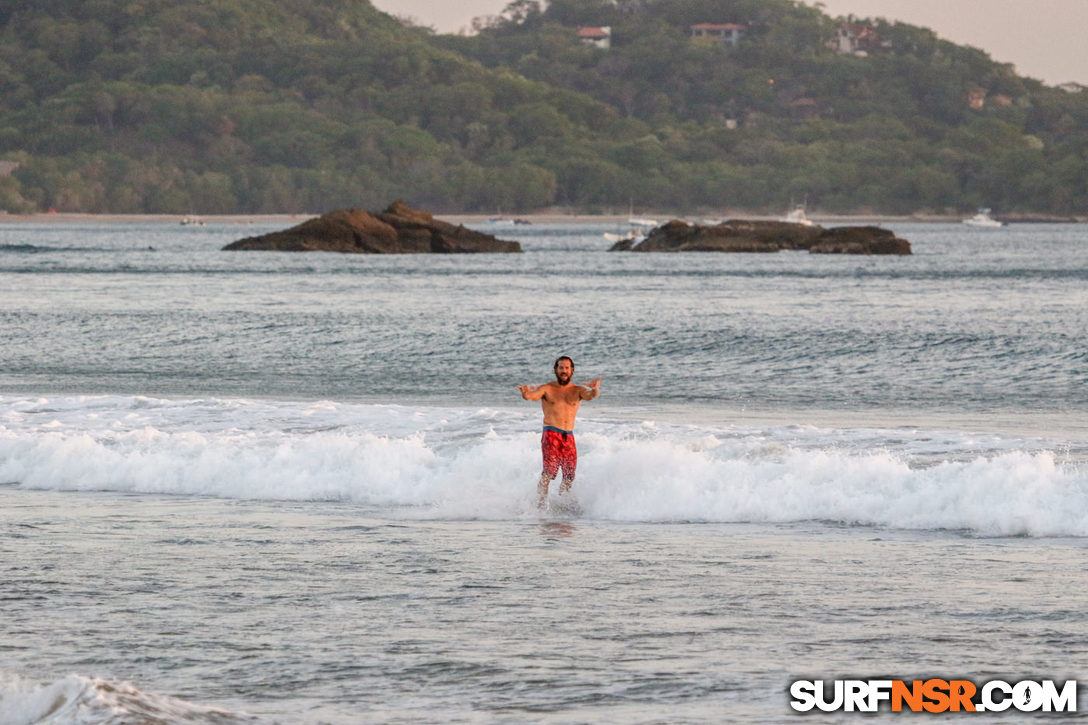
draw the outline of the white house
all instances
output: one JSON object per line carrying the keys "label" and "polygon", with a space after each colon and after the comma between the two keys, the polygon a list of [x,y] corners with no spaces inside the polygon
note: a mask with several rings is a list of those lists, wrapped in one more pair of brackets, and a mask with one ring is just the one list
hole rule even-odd
{"label": "white house", "polygon": [[746,26],[732,23],[723,24],[707,23],[701,23],[690,26],[691,37],[702,42],[736,46],[746,30]]}
{"label": "white house", "polygon": [[604,49],[609,49],[611,41],[611,26],[588,26],[578,29],[578,37],[583,43]]}

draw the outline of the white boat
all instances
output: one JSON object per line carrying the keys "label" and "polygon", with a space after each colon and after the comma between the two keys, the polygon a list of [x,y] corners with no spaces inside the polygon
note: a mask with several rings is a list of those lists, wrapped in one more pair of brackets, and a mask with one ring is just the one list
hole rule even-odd
{"label": "white boat", "polygon": [[804,204],[796,206],[783,217],[779,221],[807,226],[812,226],[813,222],[807,218]]}
{"label": "white boat", "polygon": [[637,229],[633,229],[626,234],[612,233],[605,232],[603,235],[607,240],[614,243],[624,241],[630,241],[634,243],[640,242],[646,238],[646,234],[641,230]]}
{"label": "white boat", "polygon": [[204,226],[205,222],[201,218],[192,216],[186,216],[181,219],[180,222],[181,225],[190,226]]}
{"label": "white boat", "polygon": [[617,233],[604,233],[604,237],[611,242],[630,241],[637,243],[643,240],[653,228],[659,227],[659,222],[654,219],[630,216],[627,221],[630,230],[625,234]]}
{"label": "white boat", "polygon": [[984,228],[996,228],[1005,226],[1005,222],[993,219],[991,215],[991,209],[987,208],[980,208],[975,215],[967,219],[962,220],[962,223],[969,226]]}

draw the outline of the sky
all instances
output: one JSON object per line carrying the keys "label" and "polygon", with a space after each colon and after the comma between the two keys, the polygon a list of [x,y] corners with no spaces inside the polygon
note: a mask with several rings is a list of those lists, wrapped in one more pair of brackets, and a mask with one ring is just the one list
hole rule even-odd
{"label": "sky", "polygon": [[[945,40],[985,50],[995,61],[1014,64],[1019,75],[1032,77],[1052,85],[1070,81],[1088,85],[1088,45],[1082,36],[1088,25],[1088,0],[822,0],[826,13],[833,16],[853,14],[860,17],[882,17],[930,28]],[[510,0],[371,0],[376,7],[391,14],[410,17],[420,24],[430,26],[443,33],[453,33],[469,29],[473,17],[499,14]],[[806,4],[815,4],[815,0],[806,0]]]}

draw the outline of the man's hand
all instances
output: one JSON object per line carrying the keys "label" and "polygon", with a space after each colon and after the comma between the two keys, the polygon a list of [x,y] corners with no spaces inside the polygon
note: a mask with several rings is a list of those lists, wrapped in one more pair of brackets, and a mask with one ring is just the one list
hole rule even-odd
{"label": "man's hand", "polygon": [[598,397],[600,393],[601,376],[590,381],[587,386],[592,396],[587,399],[592,399]]}
{"label": "man's hand", "polygon": [[529,392],[532,392],[532,386],[528,385],[520,385],[516,387],[521,393],[523,399],[528,399]]}

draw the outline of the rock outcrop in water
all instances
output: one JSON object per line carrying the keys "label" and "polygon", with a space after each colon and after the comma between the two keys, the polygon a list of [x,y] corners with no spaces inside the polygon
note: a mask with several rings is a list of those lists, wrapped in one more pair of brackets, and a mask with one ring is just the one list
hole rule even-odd
{"label": "rock outcrop in water", "polygon": [[808,226],[794,223],[771,221],[731,220],[713,226],[695,225],[678,220],[674,220],[652,230],[643,241],[622,240],[614,245],[609,251],[668,252],[708,251],[715,252],[777,252],[781,250],[806,250],[811,253],[880,254],[911,254],[910,242],[897,237],[892,231],[873,226],[838,227],[826,229],[817,225]]}
{"label": "rock outcrop in water", "polygon": [[824,230],[814,245],[809,248],[809,253],[838,254],[877,254],[908,255],[912,253],[909,241],[896,237],[892,231],[874,226],[855,226],[853,227],[836,227]]}
{"label": "rock outcrop in water", "polygon": [[226,246],[224,250],[321,251],[373,254],[460,253],[515,253],[523,251],[518,242],[498,240],[494,236],[437,220],[429,212],[412,209],[398,200],[382,212],[373,213],[357,209],[344,209],[331,212],[285,230],[239,240]]}

